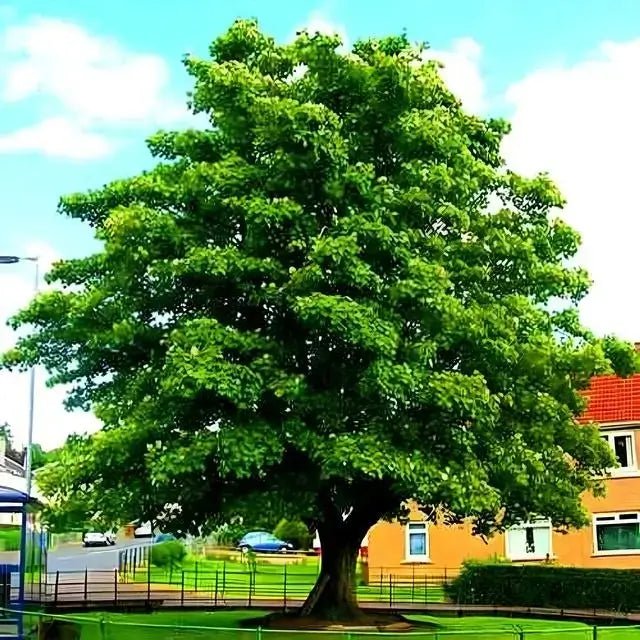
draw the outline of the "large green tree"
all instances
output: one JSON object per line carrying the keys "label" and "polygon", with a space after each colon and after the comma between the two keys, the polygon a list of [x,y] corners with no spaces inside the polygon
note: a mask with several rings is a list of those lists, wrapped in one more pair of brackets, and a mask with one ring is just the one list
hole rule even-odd
{"label": "large green tree", "polygon": [[7,367],[47,366],[53,383],[70,383],[69,406],[92,408],[106,425],[99,434],[75,442],[42,472],[57,505],[84,503],[92,512],[128,519],[166,515],[166,527],[179,531],[204,531],[239,514],[262,513],[301,518],[318,529],[323,549],[321,573],[306,610],[330,618],[358,617],[354,586],[356,554],[363,535],[378,519],[401,514],[408,499],[453,523],[472,516],[478,533],[486,533],[539,513],[559,527],[584,523],[581,492],[601,489],[600,478],[613,459],[593,426],[576,426],[583,404],[579,393],[595,373],[633,370],[632,350],[612,339],[599,340],[581,327],[575,305],[588,291],[589,277],[570,263],[579,245],[578,234],[552,214],[564,200],[546,175],[528,179],[508,171],[499,152],[508,124],[468,114],[442,81],[437,65],[402,36],[360,41],[346,54],[337,38],[303,33],[291,44],[279,45],[250,21],[238,21],[210,46],[210,59],[185,59],[195,85],[190,106],[211,122],[207,129],[157,133],[148,144],[159,165],[146,173],[61,200],[60,211],[93,227],[103,249],[88,258],[58,262],[47,278],[58,289],[42,292],[13,322],[33,328],[4,359]]}

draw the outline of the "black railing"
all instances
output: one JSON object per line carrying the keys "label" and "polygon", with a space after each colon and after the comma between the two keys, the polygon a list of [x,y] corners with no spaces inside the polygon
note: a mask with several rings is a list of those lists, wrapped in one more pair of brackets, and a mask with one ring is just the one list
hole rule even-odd
{"label": "black railing", "polygon": [[[229,569],[225,564],[214,572],[195,565],[187,571],[177,567],[161,572],[155,568],[128,563],[128,570],[67,572],[50,573],[44,576],[44,582],[37,591],[26,593],[30,602],[60,606],[116,605],[127,602],[159,606],[187,607],[228,605],[252,607],[266,606],[286,609],[300,605],[306,598],[317,578],[317,571],[309,572],[291,571],[284,567],[250,570]],[[391,609],[409,604],[420,605],[445,602],[445,587],[451,572],[409,576],[383,573],[381,579],[374,577],[365,585],[361,579],[357,590],[359,602]]]}

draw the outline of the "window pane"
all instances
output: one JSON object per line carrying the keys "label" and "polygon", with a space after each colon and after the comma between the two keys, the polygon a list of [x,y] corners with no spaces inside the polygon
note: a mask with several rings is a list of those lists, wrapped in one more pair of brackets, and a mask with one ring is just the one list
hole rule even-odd
{"label": "window pane", "polygon": [[530,556],[538,558],[543,558],[550,553],[550,529],[549,525],[539,526],[532,525],[521,528],[510,529],[507,533],[508,539],[509,557],[513,559],[521,559]]}
{"label": "window pane", "polygon": [[509,545],[509,556],[515,558],[523,558],[526,554],[526,534],[524,529],[512,529],[507,532]]}
{"label": "window pane", "polygon": [[420,532],[410,532],[409,537],[409,555],[414,556],[427,556],[426,543],[426,534],[424,530]]}
{"label": "window pane", "polygon": [[631,435],[619,435],[614,437],[614,451],[619,464],[623,467],[631,466],[632,462],[631,439]]}
{"label": "window pane", "polygon": [[623,524],[598,524],[596,527],[597,549],[601,551],[630,550],[635,550],[640,549],[640,528],[638,523],[627,523]]}
{"label": "window pane", "polygon": [[525,552],[528,554],[535,554],[535,546],[534,529],[531,527],[527,527],[525,530]]}
{"label": "window pane", "polygon": [[550,552],[550,525],[545,527],[538,527],[534,529],[534,534],[536,555],[540,557],[546,557]]}

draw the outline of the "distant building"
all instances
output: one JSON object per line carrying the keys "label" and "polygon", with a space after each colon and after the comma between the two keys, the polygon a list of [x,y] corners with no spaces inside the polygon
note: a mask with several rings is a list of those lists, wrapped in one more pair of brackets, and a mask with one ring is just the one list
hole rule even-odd
{"label": "distant building", "polygon": [[553,531],[550,522],[545,520],[523,523],[510,529],[503,535],[495,535],[486,542],[471,535],[471,524],[447,526],[427,522],[424,514],[413,508],[407,522],[380,522],[370,530],[368,545],[368,572],[372,579],[380,574],[414,575],[440,573],[446,570],[457,570],[466,559],[485,559],[497,556],[518,563],[553,561],[560,565],[589,567],[640,568],[640,390],[640,374],[624,379],[614,376],[594,377],[587,392],[588,406],[581,422],[599,422],[603,440],[609,444],[619,463],[606,481],[606,495],[600,499],[587,494],[582,498],[592,520],[589,526],[563,534]]}
{"label": "distant building", "polygon": [[[0,438],[0,486],[6,487],[24,492],[27,490],[26,474],[24,466],[7,455],[5,438]],[[20,525],[20,514],[8,514],[0,513],[0,525]]]}

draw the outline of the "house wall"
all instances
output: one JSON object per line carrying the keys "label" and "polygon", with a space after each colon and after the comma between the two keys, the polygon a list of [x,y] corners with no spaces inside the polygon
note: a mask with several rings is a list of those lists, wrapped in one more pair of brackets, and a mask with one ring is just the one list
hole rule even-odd
{"label": "house wall", "polygon": [[[380,522],[369,531],[368,562],[369,574],[373,579],[380,574],[402,576],[431,574],[455,573],[467,559],[507,558],[506,538],[505,534],[496,534],[485,540],[471,534],[471,524],[450,526],[429,524],[428,528],[429,548],[429,561],[411,561],[407,559],[406,525],[395,522]],[[621,552],[617,555],[599,555],[594,552],[594,530],[591,524],[584,528],[566,533],[552,532],[550,560],[566,566],[622,568],[640,568],[640,554]],[[640,510],[640,479],[612,480],[616,489],[625,499],[618,502],[609,503],[607,499],[599,500],[590,497],[585,501],[593,505],[591,513],[603,514],[615,512]],[[630,486],[631,490],[624,494],[624,486]]]}
{"label": "house wall", "polygon": [[[471,534],[471,524],[448,526],[440,524],[428,524],[429,561],[407,561],[407,526],[398,522],[380,522],[369,531],[368,559],[369,575],[373,578],[379,574],[393,574],[398,576],[432,574],[439,574],[445,571],[455,572],[467,559],[507,558],[506,535],[497,534],[486,540]],[[591,524],[579,530],[574,529],[566,533],[552,532],[550,560],[566,566],[625,568],[640,568],[640,554],[636,552],[620,552],[615,555],[597,555],[594,550],[594,528]],[[590,514],[600,514],[640,511],[640,477],[613,478],[607,482],[607,495],[603,498],[595,498],[589,495],[584,497],[584,503]],[[410,522],[420,522],[423,516],[418,512],[412,512]]]}
{"label": "house wall", "polygon": [[[472,536],[470,525],[445,526],[440,524],[428,524],[428,559],[417,561],[407,561],[407,524],[380,522],[369,531],[368,558],[368,572],[370,579],[374,581],[385,575],[405,576],[456,572],[466,559],[507,558],[507,535],[497,534],[487,540]],[[599,498],[589,495],[583,496],[584,505],[591,516],[640,511],[640,374],[624,379],[608,376],[594,379],[588,392],[589,404],[583,422],[598,421],[603,434],[632,432],[634,441],[634,469],[614,470],[611,478],[606,481],[606,496]],[[640,550],[611,552],[604,554],[595,552],[594,522],[585,527],[564,533],[551,532],[549,559],[561,565],[585,567],[640,568]],[[423,515],[413,509],[409,522],[421,522]]]}
{"label": "house wall", "polygon": [[[392,574],[399,577],[429,574],[438,574],[458,569],[465,560],[504,556],[504,543],[503,536],[497,535],[485,541],[471,534],[471,528],[469,524],[450,526],[432,524],[428,526],[429,550],[429,561],[415,561],[407,560],[406,525],[395,522],[380,522],[369,531],[368,560],[369,575],[371,580],[376,580],[378,576]],[[420,513],[412,512],[410,521],[420,521]]]}

